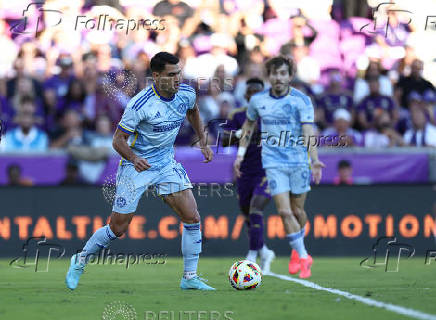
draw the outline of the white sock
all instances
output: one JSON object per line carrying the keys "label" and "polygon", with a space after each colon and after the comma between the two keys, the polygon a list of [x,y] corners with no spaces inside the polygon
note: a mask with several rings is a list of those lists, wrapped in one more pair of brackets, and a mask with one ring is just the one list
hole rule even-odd
{"label": "white sock", "polygon": [[297,251],[301,260],[301,258],[304,259],[308,257],[308,256],[304,243],[304,238],[302,237],[300,237],[295,240],[290,242],[291,247]]}
{"label": "white sock", "polygon": [[193,278],[197,275],[196,272],[197,271],[184,271],[184,275],[183,277],[188,280]]}
{"label": "white sock", "polygon": [[79,263],[86,264],[87,261],[90,255],[98,253],[100,249],[107,248],[112,240],[118,239],[115,234],[114,234],[109,225],[105,225],[97,230],[88,240],[82,250],[79,254]]}
{"label": "white sock", "polygon": [[261,256],[265,254],[265,252],[269,250],[267,246],[264,244],[262,248],[259,250],[258,251],[258,252]]}
{"label": "white sock", "polygon": [[301,229],[300,231],[290,234],[289,233],[286,237],[288,240],[292,248],[296,250],[298,253],[300,258],[304,259],[308,256],[304,243],[304,235]]}
{"label": "white sock", "polygon": [[247,255],[247,260],[249,260],[255,262],[256,262],[258,251],[256,250],[249,250],[248,254]]}

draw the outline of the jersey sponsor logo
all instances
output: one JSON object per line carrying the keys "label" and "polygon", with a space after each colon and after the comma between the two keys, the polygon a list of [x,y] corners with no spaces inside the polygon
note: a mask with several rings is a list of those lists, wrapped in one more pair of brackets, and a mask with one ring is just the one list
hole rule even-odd
{"label": "jersey sponsor logo", "polygon": [[175,121],[171,123],[164,125],[157,126],[153,126],[153,132],[163,132],[172,130],[176,128],[180,127],[184,120],[183,119],[181,120]]}
{"label": "jersey sponsor logo", "polygon": [[291,120],[287,119],[263,119],[263,124],[270,125],[283,125],[292,124]]}

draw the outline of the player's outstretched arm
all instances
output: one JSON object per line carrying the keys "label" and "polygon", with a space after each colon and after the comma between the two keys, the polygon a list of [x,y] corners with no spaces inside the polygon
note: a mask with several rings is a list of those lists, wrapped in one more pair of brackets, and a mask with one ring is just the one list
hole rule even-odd
{"label": "player's outstretched arm", "polygon": [[312,138],[316,137],[314,135],[313,124],[302,124],[302,130],[303,134],[305,143],[308,149],[308,152],[312,161],[311,165],[312,171],[313,179],[316,184],[320,183],[322,176],[322,170],[325,166],[325,164],[319,160],[318,155],[316,144],[318,140]]}
{"label": "player's outstretched arm", "polygon": [[117,128],[113,138],[113,144],[112,142],[113,147],[123,158],[128,160],[134,164],[136,171],[140,172],[148,169],[151,167],[148,163],[147,160],[136,156],[127,143],[129,136],[130,135],[122,131]]}
{"label": "player's outstretched arm", "polygon": [[252,121],[248,119],[246,119],[241,129],[242,129],[242,134],[239,143],[239,145],[236,159],[233,165],[235,176],[239,178],[241,176],[240,167],[241,164],[245,155],[247,149],[250,143],[252,136],[253,133],[256,127],[256,121]]}
{"label": "player's outstretched arm", "polygon": [[192,127],[199,138],[199,142],[202,154],[203,154],[205,159],[206,160],[202,161],[206,163],[212,161],[213,157],[213,153],[211,149],[207,144],[207,140],[204,131],[204,127],[202,122],[197,104],[195,104],[194,108],[187,111],[187,118]]}

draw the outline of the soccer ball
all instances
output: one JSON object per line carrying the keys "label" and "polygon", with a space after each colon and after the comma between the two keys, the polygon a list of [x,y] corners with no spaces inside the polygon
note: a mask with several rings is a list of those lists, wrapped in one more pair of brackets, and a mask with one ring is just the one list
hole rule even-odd
{"label": "soccer ball", "polygon": [[233,288],[240,290],[253,289],[261,285],[262,277],[262,272],[259,266],[255,263],[248,260],[241,260],[243,261],[238,261],[233,264],[229,271],[229,281]]}

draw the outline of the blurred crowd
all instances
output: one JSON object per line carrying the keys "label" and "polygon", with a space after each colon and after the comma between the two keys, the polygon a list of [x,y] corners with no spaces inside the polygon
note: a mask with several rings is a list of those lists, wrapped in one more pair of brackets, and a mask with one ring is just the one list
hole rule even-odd
{"label": "blurred crowd", "polygon": [[[291,57],[296,61],[297,71],[292,85],[311,96],[314,105],[318,135],[334,138],[323,140],[323,146],[338,145],[339,137],[345,138],[345,146],[378,147],[403,146],[436,146],[436,95],[434,85],[436,81],[433,29],[425,29],[422,24],[425,14],[430,14],[428,7],[414,12],[414,20],[400,5],[411,5],[402,0],[375,10],[382,1],[284,0],[187,0],[137,1],[133,0],[89,1],[47,0],[43,3],[29,5],[29,1],[18,0],[11,3],[0,2],[0,40],[2,51],[0,59],[0,116],[3,132],[0,147],[1,151],[42,151],[50,149],[67,149],[77,158],[92,162],[103,159],[113,152],[111,145],[113,132],[129,99],[151,83],[150,58],[160,50],[177,54],[184,66],[184,79],[196,89],[202,118],[209,128],[211,141],[215,140],[220,127],[215,124],[225,120],[232,110],[247,105],[244,96],[246,80],[253,77],[265,79],[263,63],[269,58],[279,54]],[[185,122],[180,131],[175,145],[190,145],[195,138],[192,128]],[[124,22],[132,19],[129,28]]]}

